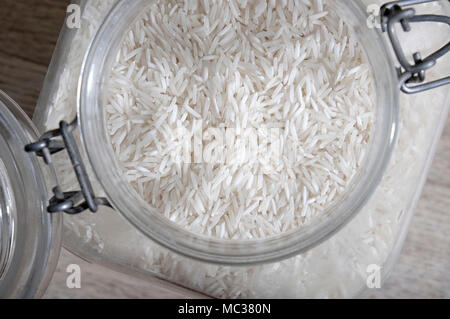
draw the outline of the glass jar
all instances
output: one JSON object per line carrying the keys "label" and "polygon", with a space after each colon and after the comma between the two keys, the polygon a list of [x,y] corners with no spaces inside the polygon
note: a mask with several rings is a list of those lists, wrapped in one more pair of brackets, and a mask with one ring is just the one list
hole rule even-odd
{"label": "glass jar", "polygon": [[[103,111],[103,91],[119,46],[129,26],[149,3],[145,0],[105,1],[80,1],[83,17],[79,30],[64,27],[37,106],[34,121],[40,132],[59,129],[39,140],[47,142],[63,134],[65,143],[54,140],[54,145],[46,144],[47,162],[52,162],[47,190],[57,184],[63,190],[88,200],[81,208],[64,206],[67,202],[61,200],[59,208],[69,213],[77,213],[88,207],[97,213],[69,214],[64,215],[64,246],[70,251],[87,260],[130,273],[137,272],[159,277],[214,297],[312,297],[352,297],[358,295],[367,285],[368,274],[374,265],[382,269],[382,281],[386,278],[401,247],[412,212],[418,198],[448,111],[448,91],[446,87],[435,88],[432,94],[426,92],[412,96],[400,95],[400,86],[390,45],[365,9],[375,1],[335,1],[332,5],[356,34],[372,68],[377,99],[374,135],[365,162],[344,196],[320,217],[301,229],[268,239],[247,241],[223,241],[196,235],[175,225],[159,214],[151,211],[148,206],[129,185],[118,166],[109,141]],[[437,67],[427,70],[427,76],[440,79],[450,72],[444,56]],[[50,224],[60,224],[61,214],[44,214],[48,193],[41,194],[40,215],[51,219]],[[423,33],[414,33],[412,43],[422,45],[419,51],[424,52],[440,43],[431,44],[420,40],[428,30],[423,28]],[[0,296],[35,296],[35,291],[11,293],[0,285]],[[440,12],[448,9],[448,2],[429,4],[424,10]],[[84,163],[87,174],[81,169],[74,174],[73,164]],[[58,231],[48,231],[50,237],[58,243]],[[36,165],[35,157],[24,154],[25,158]],[[51,253],[47,263],[54,265],[55,258]],[[68,148],[72,163],[67,157],[62,148]],[[61,126],[59,121],[66,121],[71,125]],[[17,198],[24,198],[19,192],[13,191]],[[99,204],[110,203],[114,209]],[[53,267],[42,267],[51,273]],[[35,133],[29,140],[38,140]],[[48,173],[42,173],[41,182]],[[78,115],[78,122],[71,122]]]}

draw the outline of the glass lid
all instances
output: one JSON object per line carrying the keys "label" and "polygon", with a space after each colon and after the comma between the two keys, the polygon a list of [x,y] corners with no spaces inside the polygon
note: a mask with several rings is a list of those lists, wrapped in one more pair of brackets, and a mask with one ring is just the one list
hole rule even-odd
{"label": "glass lid", "polygon": [[24,146],[37,139],[38,135],[31,121],[15,102],[0,90],[0,298],[30,298],[42,296],[50,280],[56,265],[61,245],[61,231],[62,219],[60,215],[53,215],[46,212],[48,196],[44,167],[35,156],[29,154],[24,151]]}

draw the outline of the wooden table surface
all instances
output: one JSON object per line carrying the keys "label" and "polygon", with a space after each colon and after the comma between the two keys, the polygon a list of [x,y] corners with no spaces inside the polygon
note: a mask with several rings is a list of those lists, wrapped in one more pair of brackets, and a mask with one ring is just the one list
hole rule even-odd
{"label": "wooden table surface", "polygon": [[[372,293],[371,298],[450,298],[450,120],[447,120],[447,125],[437,149],[437,153],[402,251],[392,274],[382,288]],[[70,0],[0,0],[0,89],[5,91],[31,116],[45,76],[59,32],[64,20],[66,8]],[[182,290],[168,289],[159,282],[145,280],[114,272],[97,265],[91,265],[68,253],[64,250],[57,270],[45,297],[50,298],[179,298],[185,296]],[[83,270],[82,289],[68,289],[66,285],[66,269],[69,264],[79,264]]]}

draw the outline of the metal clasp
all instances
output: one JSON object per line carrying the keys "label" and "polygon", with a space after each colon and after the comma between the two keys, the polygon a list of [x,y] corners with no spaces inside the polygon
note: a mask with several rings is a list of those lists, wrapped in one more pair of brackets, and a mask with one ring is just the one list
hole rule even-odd
{"label": "metal clasp", "polygon": [[[49,166],[51,175],[56,185],[52,189],[54,196],[50,199],[47,211],[50,213],[64,212],[68,214],[77,214],[87,210],[93,212],[97,212],[99,205],[111,206],[108,200],[102,197],[95,197],[94,192],[85,167],[82,160],[78,147],[72,133],[77,126],[77,121],[76,119],[70,124],[64,121],[60,122],[60,128],[47,132],[36,142],[25,146],[25,151],[34,153],[38,156],[43,158],[44,162]],[[58,182],[56,171],[52,163],[52,155],[65,149],[73,166],[81,191],[63,192]]]}
{"label": "metal clasp", "polygon": [[438,59],[450,51],[450,42],[435,52],[422,60],[421,54],[417,51],[413,56],[414,64],[409,63],[405,55],[395,30],[396,23],[400,23],[404,31],[407,32],[411,31],[410,23],[427,22],[431,22],[444,23],[450,25],[450,17],[438,15],[416,15],[416,10],[412,8],[404,9],[407,7],[429,2],[439,1],[437,0],[403,0],[388,3],[382,6],[380,14],[381,20],[382,31],[387,32],[395,54],[401,66],[397,70],[401,86],[401,90],[405,93],[410,94],[417,93],[432,89],[443,85],[450,84],[450,76],[445,78],[425,83],[425,71],[436,65]]}

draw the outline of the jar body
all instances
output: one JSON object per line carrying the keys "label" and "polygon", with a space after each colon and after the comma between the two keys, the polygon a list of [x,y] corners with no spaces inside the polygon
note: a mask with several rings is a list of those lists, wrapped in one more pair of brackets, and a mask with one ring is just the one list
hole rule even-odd
{"label": "jar body", "polygon": [[[280,262],[250,267],[234,267],[211,265],[181,257],[157,245],[141,233],[116,212],[107,208],[94,215],[88,213],[78,216],[65,216],[64,226],[65,245],[69,250],[88,260],[120,270],[154,275],[214,297],[285,297],[289,298],[306,297],[349,297],[357,295],[366,285],[369,266],[376,265],[383,269],[382,279],[384,279],[401,247],[413,210],[426,176],[436,142],[439,137],[449,106],[445,88],[439,88],[440,94],[426,94],[414,96],[402,96],[400,112],[399,139],[391,161],[380,185],[360,213],[346,226],[327,241],[303,254]],[[36,111],[35,122],[41,131],[55,128],[60,120],[72,121],[76,114],[75,102],[83,58],[96,31],[111,8],[117,1],[80,1],[83,17],[80,29],[69,30],[65,26]],[[57,168],[60,172],[62,187],[68,190],[75,187],[69,165],[64,165],[56,159]],[[447,74],[450,70],[443,68],[429,72],[431,76]],[[93,180],[96,191],[101,193],[101,187]],[[316,269],[317,260],[321,261],[322,269]],[[450,65],[444,61],[440,65]]]}

